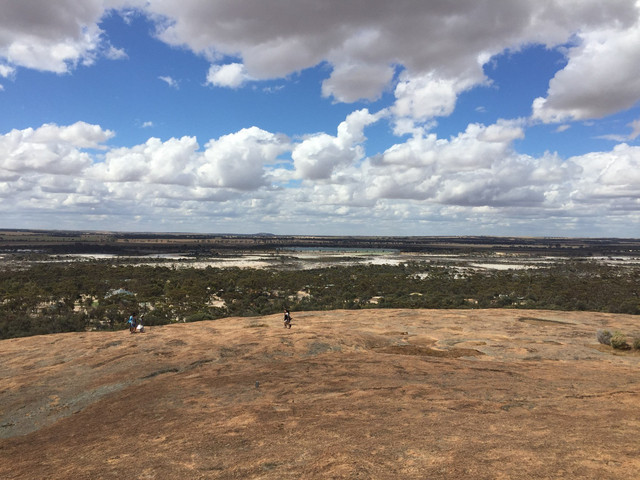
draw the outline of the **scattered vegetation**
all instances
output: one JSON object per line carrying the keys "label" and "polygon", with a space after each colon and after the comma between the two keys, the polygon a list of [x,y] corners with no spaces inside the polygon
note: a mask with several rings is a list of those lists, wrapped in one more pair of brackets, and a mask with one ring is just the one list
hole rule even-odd
{"label": "scattered vegetation", "polygon": [[615,331],[612,336],[610,344],[614,349],[625,350],[629,349],[629,345],[626,340],[626,335],[620,331]]}
{"label": "scattered vegetation", "polygon": [[640,314],[640,267],[619,267],[578,260],[569,260],[533,270],[488,271],[422,262],[409,262],[398,265],[331,266],[310,270],[247,269],[209,267],[204,269],[122,264],[116,260],[57,263],[34,263],[27,267],[5,268],[0,279],[0,338],[59,332],[126,328],[125,321],[132,312],[143,314],[145,326],[179,322],[190,322],[232,316],[254,316],[280,313],[285,306],[294,311],[373,308],[506,308],[598,311],[614,313]]}
{"label": "scattered vegetation", "polygon": [[616,331],[613,333],[607,330],[598,330],[596,336],[599,343],[610,346],[615,349],[620,350],[640,350],[640,337],[634,337],[630,345],[627,341],[627,336],[621,331]]}

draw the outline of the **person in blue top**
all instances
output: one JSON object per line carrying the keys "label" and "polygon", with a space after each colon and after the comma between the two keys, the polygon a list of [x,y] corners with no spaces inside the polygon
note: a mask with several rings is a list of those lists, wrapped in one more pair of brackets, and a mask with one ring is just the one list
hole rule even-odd
{"label": "person in blue top", "polygon": [[136,320],[137,315],[136,313],[132,313],[128,321],[130,333],[134,333],[136,332],[137,322],[137,318]]}

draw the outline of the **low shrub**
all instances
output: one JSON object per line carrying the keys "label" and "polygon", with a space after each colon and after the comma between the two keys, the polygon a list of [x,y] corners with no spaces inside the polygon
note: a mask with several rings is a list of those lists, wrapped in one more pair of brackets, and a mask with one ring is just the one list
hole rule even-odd
{"label": "low shrub", "polygon": [[598,330],[596,335],[597,337],[598,342],[605,345],[611,345],[611,341],[612,335],[610,331],[606,330]]}
{"label": "low shrub", "polygon": [[214,316],[207,312],[197,312],[186,316],[185,321],[187,323],[196,322],[206,320],[214,320],[215,318]]}
{"label": "low shrub", "polygon": [[632,345],[635,350],[640,350],[640,337],[635,337],[633,340]]}
{"label": "low shrub", "polygon": [[624,350],[629,348],[629,346],[626,340],[626,336],[621,332],[619,331],[615,331],[611,338],[611,346],[615,349],[620,349]]}

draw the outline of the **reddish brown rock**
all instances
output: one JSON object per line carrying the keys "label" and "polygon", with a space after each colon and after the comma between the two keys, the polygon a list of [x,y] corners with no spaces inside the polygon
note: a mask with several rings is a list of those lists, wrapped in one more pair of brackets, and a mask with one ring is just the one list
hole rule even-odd
{"label": "reddish brown rock", "polygon": [[640,467],[638,451],[640,427],[640,356],[633,352],[617,352],[596,342],[596,330],[606,328],[640,336],[639,317],[579,312],[492,310],[363,310],[322,312],[293,312],[293,329],[283,329],[280,315],[145,328],[147,333],[111,332],[73,333],[0,341],[0,478],[7,479],[173,479],[241,479],[362,478],[391,479],[638,478]]}

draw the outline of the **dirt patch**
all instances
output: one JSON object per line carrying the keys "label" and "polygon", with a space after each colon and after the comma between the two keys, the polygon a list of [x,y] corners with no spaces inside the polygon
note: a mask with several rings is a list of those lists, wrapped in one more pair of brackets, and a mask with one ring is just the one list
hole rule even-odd
{"label": "dirt patch", "polygon": [[317,341],[315,341],[310,344],[308,348],[307,355],[314,356],[312,355],[317,355],[329,352],[340,351],[341,347],[340,346],[332,345],[328,343]]}
{"label": "dirt patch", "polygon": [[619,356],[629,356],[640,357],[640,350],[635,350],[631,348],[621,349],[617,349],[612,347],[608,345],[600,344],[594,344],[588,346],[600,352],[612,355]]}
{"label": "dirt patch", "polygon": [[534,325],[571,325],[571,323],[563,321],[547,319],[540,318],[526,317],[522,317],[518,318],[519,323],[520,322],[526,323]]}
{"label": "dirt patch", "polygon": [[146,379],[152,378],[156,376],[165,374],[170,373],[175,373],[179,372],[179,368],[167,368],[159,370],[158,370],[142,377],[143,380]]}
{"label": "dirt patch", "polygon": [[471,357],[483,355],[483,353],[473,349],[463,348],[456,348],[445,350],[439,350],[426,347],[411,345],[395,345],[376,349],[375,351],[380,353],[400,355],[427,356],[431,357],[450,358]]}

